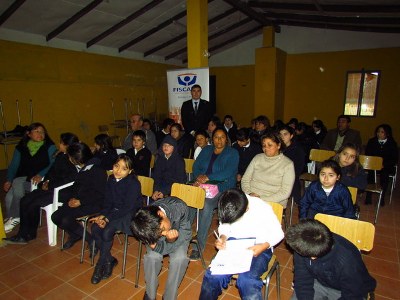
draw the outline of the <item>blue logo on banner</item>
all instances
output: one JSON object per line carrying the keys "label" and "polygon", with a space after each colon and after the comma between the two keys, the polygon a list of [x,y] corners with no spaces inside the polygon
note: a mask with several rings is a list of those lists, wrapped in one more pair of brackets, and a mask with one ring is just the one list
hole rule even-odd
{"label": "blue logo on banner", "polygon": [[186,87],[191,85],[195,84],[195,83],[197,79],[197,75],[192,73],[187,73],[185,74],[180,74],[177,76],[178,84],[182,86],[186,86]]}

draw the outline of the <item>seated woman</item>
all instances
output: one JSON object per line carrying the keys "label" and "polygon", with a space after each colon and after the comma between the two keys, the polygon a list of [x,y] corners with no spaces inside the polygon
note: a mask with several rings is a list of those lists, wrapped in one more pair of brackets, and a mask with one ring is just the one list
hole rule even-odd
{"label": "seated woman", "polygon": [[[212,135],[215,129],[220,128],[223,126],[219,117],[218,116],[214,116],[212,117],[211,117],[208,123],[207,130],[208,135],[212,142]],[[229,139],[228,140],[230,143]]]}
{"label": "seated woman", "polygon": [[[236,187],[236,177],[239,160],[239,156],[237,151],[228,145],[228,135],[225,129],[222,128],[218,128],[214,130],[212,137],[213,144],[205,147],[196,160],[193,166],[193,175],[196,180],[194,185],[198,186],[206,183],[209,181],[215,181],[215,183],[218,187],[218,193],[212,198],[206,198],[204,207],[199,214],[199,227],[197,237],[201,249],[204,250],[208,234],[208,231],[211,225],[214,209],[217,208],[219,194],[230,188]],[[197,260],[200,258],[200,254],[197,250],[192,250],[190,257],[191,260]],[[193,222],[196,211],[195,209],[190,209],[191,221]]]}
{"label": "seated woman", "polygon": [[300,218],[313,218],[317,213],[321,213],[331,215],[354,219],[356,218],[354,206],[352,202],[351,195],[347,187],[339,181],[341,174],[341,169],[338,163],[332,160],[327,160],[321,163],[321,168],[319,172],[319,181],[312,182],[307,188],[303,197],[300,202]]}
{"label": "seated woman", "polygon": [[[67,152],[70,160],[79,170],[72,188],[72,196],[68,199],[60,199],[65,204],[59,208],[51,216],[53,223],[68,233],[69,238],[63,246],[63,249],[69,249],[79,240],[83,238],[82,226],[76,220],[76,218],[91,214],[98,213],[102,208],[104,200],[105,189],[107,178],[107,174],[105,170],[95,164],[91,164],[92,154],[89,147],[83,143],[74,143],[68,147]],[[86,235],[88,243],[91,244],[92,240],[91,236],[88,232]]]}
{"label": "seated woman", "polygon": [[93,161],[96,161],[96,165],[97,164],[102,168],[107,171],[108,170],[112,170],[113,166],[114,163],[118,155],[112,144],[112,142],[111,137],[106,134],[100,134],[95,137],[94,151],[93,154]]}
{"label": "seated woman", "polygon": [[184,132],[183,128],[182,127],[179,123],[175,123],[171,125],[170,130],[170,134],[177,142],[177,150],[180,156],[184,158],[191,158],[193,157],[194,147],[194,139],[192,135]]}
{"label": "seated woman", "polygon": [[[21,199],[20,206],[20,225],[18,233],[14,236],[4,239],[10,244],[25,244],[30,240],[36,239],[38,226],[40,219],[40,208],[51,204],[53,201],[54,188],[75,180],[75,178],[78,172],[74,164],[71,163],[66,152],[68,148],[71,144],[79,142],[78,138],[75,134],[69,133],[63,133],[60,137],[60,141],[59,150],[55,158],[55,161],[43,181],[39,184],[37,189],[26,195]],[[67,190],[63,190],[63,193],[67,193]]]}
{"label": "seated woman", "polygon": [[175,139],[170,136],[166,136],[163,141],[161,146],[162,152],[158,154],[157,158],[155,162],[154,169],[152,176],[154,180],[154,191],[152,197],[153,200],[157,200],[165,197],[171,193],[171,188],[173,183],[185,183],[186,181],[185,164],[183,158],[178,154],[177,149],[177,143]]}
{"label": "seated woman", "polygon": [[132,234],[130,227],[131,219],[142,205],[141,194],[141,187],[139,182],[133,172],[133,166],[132,161],[129,156],[125,154],[120,154],[113,166],[113,173],[108,178],[106,186],[104,208],[100,211],[100,215],[88,220],[93,223],[92,230],[92,236],[95,241],[96,248],[100,250],[100,256],[91,279],[91,284],[97,284],[103,279],[109,278],[112,274],[113,269],[118,263],[117,259],[111,255],[111,250],[113,243],[115,232],[119,230],[127,234]]}
{"label": "seated woman", "polygon": [[[385,203],[384,198],[388,187],[389,181],[389,175],[394,174],[395,170],[395,166],[398,162],[398,147],[396,141],[393,139],[391,126],[387,124],[382,124],[377,126],[375,130],[375,137],[371,138],[368,142],[366,147],[365,154],[371,156],[378,156],[383,158],[383,168],[379,171],[380,177],[380,184],[382,188],[382,194],[381,205],[383,206]],[[373,172],[369,172],[368,179],[369,183],[374,183],[374,176]],[[367,191],[366,200],[366,204],[371,203],[371,193]]]}
{"label": "seated woman", "polygon": [[295,178],[295,174],[294,165],[292,161],[281,153],[282,150],[285,146],[276,132],[269,132],[261,137],[262,147],[264,153],[256,155],[250,163],[245,173],[242,178],[241,185],[243,191],[251,196],[259,197],[265,201],[275,202],[279,203],[285,208],[287,204],[287,201],[292,191]]}
{"label": "seated woman", "polygon": [[339,148],[336,155],[332,159],[338,163],[341,168],[341,174],[340,181],[346,186],[356,187],[359,190],[364,190],[367,185],[367,175],[359,161],[359,151],[358,147],[354,144],[350,143],[346,143],[346,144]]}
{"label": "seated woman", "polygon": [[285,156],[292,160],[295,170],[295,179],[291,195],[294,199],[296,203],[299,203],[301,196],[301,187],[299,178],[303,171],[305,166],[305,154],[303,149],[294,139],[295,130],[291,126],[286,125],[279,129],[278,128],[280,136],[286,147],[282,151]]}
{"label": "seated woman", "polygon": [[57,151],[56,147],[51,139],[48,135],[46,129],[42,123],[32,123],[27,130],[20,142],[16,145],[12,160],[7,170],[7,179],[3,187],[6,194],[5,199],[6,215],[8,218],[4,225],[5,232],[7,233],[13,230],[15,226],[20,223],[20,200],[31,188],[31,183],[38,184],[49,170],[54,161],[54,155]]}
{"label": "seated woman", "polygon": [[149,176],[150,164],[152,155],[149,149],[145,148],[146,136],[145,132],[141,130],[133,131],[132,138],[132,148],[128,149],[126,153],[131,159],[133,163],[133,167],[134,173],[138,176]]}

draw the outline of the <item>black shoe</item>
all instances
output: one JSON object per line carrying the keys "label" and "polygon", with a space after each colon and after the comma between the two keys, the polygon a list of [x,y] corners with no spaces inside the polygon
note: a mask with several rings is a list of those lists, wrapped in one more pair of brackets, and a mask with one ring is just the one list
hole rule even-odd
{"label": "black shoe", "polygon": [[113,269],[118,263],[118,260],[116,258],[112,258],[114,259],[110,262],[104,265],[104,270],[103,274],[102,279],[106,279],[110,277],[112,275]]}
{"label": "black shoe", "polygon": [[74,244],[80,240],[80,238],[76,239],[72,239],[70,237],[66,243],[65,242],[63,246],[63,250],[69,249],[70,248],[74,246]]}
{"label": "black shoe", "polygon": [[200,253],[196,250],[192,250],[192,251],[189,257],[190,261],[198,261],[200,258]]}
{"label": "black shoe", "polygon": [[89,246],[89,257],[91,258],[96,256],[98,252],[98,248],[95,246],[93,250],[93,245],[94,241],[90,243],[89,242],[88,248]]}
{"label": "black shoe", "polygon": [[94,272],[91,278],[91,283],[93,284],[97,284],[103,279],[104,267],[103,265],[98,265],[98,263],[95,267]]}
{"label": "black shoe", "polygon": [[28,244],[28,241],[24,238],[18,235],[13,236],[8,238],[3,238],[4,242],[5,240],[7,244],[18,244],[23,245]]}
{"label": "black shoe", "polygon": [[148,297],[147,293],[145,293],[143,299],[144,300],[154,300]]}

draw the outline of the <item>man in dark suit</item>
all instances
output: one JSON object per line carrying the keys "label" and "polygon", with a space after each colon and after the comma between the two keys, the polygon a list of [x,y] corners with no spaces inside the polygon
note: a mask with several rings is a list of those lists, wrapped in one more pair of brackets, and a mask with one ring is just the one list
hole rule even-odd
{"label": "man in dark suit", "polygon": [[350,129],[351,117],[344,115],[340,115],[337,119],[337,128],[329,130],[321,145],[321,149],[332,150],[336,151],[343,145],[348,143],[352,143],[356,145],[361,149],[362,142],[361,139],[360,132],[356,130]]}
{"label": "man in dark suit", "polygon": [[211,108],[209,102],[205,100],[200,99],[202,92],[200,85],[192,85],[191,91],[192,99],[184,102],[181,108],[181,114],[182,124],[186,132],[194,135],[195,132],[199,130],[206,130],[207,128],[208,122],[211,117]]}

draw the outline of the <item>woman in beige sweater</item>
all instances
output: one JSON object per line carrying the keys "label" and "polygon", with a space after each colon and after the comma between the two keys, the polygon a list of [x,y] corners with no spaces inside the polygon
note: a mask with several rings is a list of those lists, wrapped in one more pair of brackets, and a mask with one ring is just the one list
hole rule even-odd
{"label": "woman in beige sweater", "polygon": [[286,207],[288,198],[290,196],[293,186],[295,178],[294,163],[280,152],[284,146],[277,132],[270,132],[261,137],[263,153],[256,155],[251,162],[242,178],[241,185],[243,191],[247,194],[263,199],[264,201],[277,202]]}

